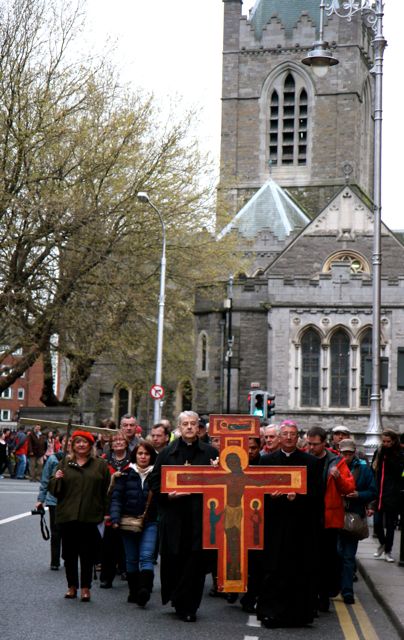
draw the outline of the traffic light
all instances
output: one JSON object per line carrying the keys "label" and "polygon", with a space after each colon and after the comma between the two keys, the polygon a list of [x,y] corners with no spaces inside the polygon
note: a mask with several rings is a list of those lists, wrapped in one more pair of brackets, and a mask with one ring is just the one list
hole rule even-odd
{"label": "traffic light", "polygon": [[248,397],[249,412],[251,416],[252,415],[257,416],[263,419],[266,419],[271,416],[275,414],[275,396],[270,394],[268,391],[256,390],[249,392]]}
{"label": "traffic light", "polygon": [[267,393],[267,416],[265,417],[269,418],[274,415],[275,415],[275,395],[270,395],[272,394]]}

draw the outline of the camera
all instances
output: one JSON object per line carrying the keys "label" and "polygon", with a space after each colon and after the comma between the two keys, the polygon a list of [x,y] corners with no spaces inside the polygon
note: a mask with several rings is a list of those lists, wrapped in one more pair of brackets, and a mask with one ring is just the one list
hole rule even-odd
{"label": "camera", "polygon": [[31,511],[31,515],[41,515],[41,516],[45,514],[45,510],[43,506],[36,508],[32,510]]}

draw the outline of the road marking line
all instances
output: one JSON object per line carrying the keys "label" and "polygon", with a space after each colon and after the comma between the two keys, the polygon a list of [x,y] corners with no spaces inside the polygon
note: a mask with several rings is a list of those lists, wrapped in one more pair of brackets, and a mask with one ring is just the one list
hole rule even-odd
{"label": "road marking line", "polygon": [[39,492],[32,491],[28,492],[29,491],[0,491],[0,495],[4,495],[8,494],[13,495],[35,495]]}
{"label": "road marking line", "polygon": [[31,515],[31,511],[24,513],[1,520],[0,521],[0,525],[4,524],[23,518]]}
{"label": "road marking line", "polygon": [[347,606],[342,602],[337,600],[333,600],[334,604],[340,624],[343,633],[346,640],[359,640],[359,637],[349,613]]}
{"label": "road marking line", "polygon": [[245,637],[244,635],[244,640],[259,640],[259,637],[257,636],[252,636],[246,635]]}
{"label": "road marking line", "polygon": [[378,640],[378,636],[365,610],[360,602],[356,596],[356,603],[353,607],[354,612],[357,620],[366,640]]}
{"label": "road marking line", "polygon": [[261,623],[257,618],[255,615],[249,615],[248,619],[247,626],[254,627],[261,627]]}

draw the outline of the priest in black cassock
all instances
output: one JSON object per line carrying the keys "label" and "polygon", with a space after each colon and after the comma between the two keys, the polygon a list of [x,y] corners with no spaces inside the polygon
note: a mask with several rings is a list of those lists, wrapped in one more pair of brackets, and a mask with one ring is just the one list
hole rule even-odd
{"label": "priest in black cassock", "polygon": [[161,593],[163,605],[170,601],[179,618],[187,622],[196,621],[196,613],[202,597],[205,577],[205,573],[210,571],[211,552],[202,550],[202,515],[203,509],[202,494],[160,494],[161,482],[161,466],[166,465],[210,465],[212,460],[218,458],[218,449],[198,439],[199,423],[199,415],[191,411],[184,411],[179,415],[178,424],[181,436],[160,452],[150,477],[150,486],[153,493],[159,495],[160,533],[160,555]]}
{"label": "priest in black cassock", "polygon": [[305,626],[313,621],[316,608],[318,572],[317,564],[326,560],[318,558],[318,544],[323,508],[323,499],[321,469],[317,459],[297,449],[298,433],[297,425],[292,421],[287,420],[280,425],[280,449],[274,453],[261,456],[261,464],[275,466],[305,466],[307,470],[307,495],[298,495],[294,494],[265,496],[265,513],[264,556],[263,567],[264,575],[257,603],[257,617],[266,628],[276,627]]}

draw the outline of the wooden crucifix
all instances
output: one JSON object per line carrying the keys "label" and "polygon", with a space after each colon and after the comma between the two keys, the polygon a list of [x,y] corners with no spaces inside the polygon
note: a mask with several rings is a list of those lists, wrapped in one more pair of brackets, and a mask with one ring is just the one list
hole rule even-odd
{"label": "wooden crucifix", "polygon": [[248,466],[248,437],[259,437],[260,422],[256,416],[226,415],[210,416],[209,429],[211,436],[220,436],[220,449],[219,464],[215,466],[162,466],[162,492],[203,493],[203,548],[218,550],[218,590],[226,592],[243,592],[247,590],[248,568],[248,549],[263,549],[263,509],[264,495],[279,491],[286,493],[292,492],[306,494],[307,474],[306,467],[283,467]]}

